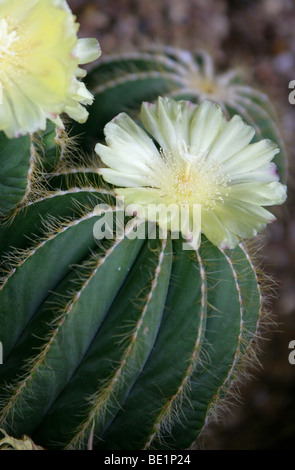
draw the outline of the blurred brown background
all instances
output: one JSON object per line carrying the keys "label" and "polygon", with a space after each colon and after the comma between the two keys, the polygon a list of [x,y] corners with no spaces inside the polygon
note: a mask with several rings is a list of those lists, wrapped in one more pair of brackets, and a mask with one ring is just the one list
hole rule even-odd
{"label": "blurred brown background", "polygon": [[281,131],[286,142],[289,155],[289,193],[288,202],[278,214],[280,219],[265,231],[264,238],[265,245],[263,250],[265,270],[275,278],[278,284],[270,306],[277,324],[267,332],[259,357],[262,367],[253,372],[254,377],[241,387],[242,403],[235,406],[220,423],[211,425],[203,444],[204,449],[295,449],[295,365],[289,365],[289,342],[295,338],[295,218],[294,207],[295,106],[288,103],[288,83],[295,78],[295,4],[293,0],[95,0],[68,0],[81,25],[80,37],[98,37],[104,54],[134,50],[151,43],[166,44],[189,49],[193,51],[201,47],[211,53],[219,66],[224,67],[242,65],[249,70],[252,84],[256,87],[269,94],[278,112]]}

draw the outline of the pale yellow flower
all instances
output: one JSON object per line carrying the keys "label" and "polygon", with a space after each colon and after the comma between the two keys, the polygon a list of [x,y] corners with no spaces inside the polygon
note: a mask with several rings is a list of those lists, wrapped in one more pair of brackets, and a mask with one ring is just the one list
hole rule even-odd
{"label": "pale yellow flower", "polygon": [[64,112],[77,121],[84,122],[89,114],[83,106],[93,102],[93,96],[79,79],[86,74],[78,65],[93,61],[100,56],[100,48],[98,42],[94,39],[78,39],[77,32],[79,27],[65,0],[0,0],[0,130],[4,131],[8,137],[14,137],[46,128],[46,119],[50,119],[62,128],[62,123],[59,115]]}
{"label": "pale yellow flower", "polygon": [[[105,126],[106,145],[97,144],[96,151],[107,168],[101,168],[100,172],[106,181],[118,187],[115,191],[117,195],[123,197],[126,206],[140,205],[145,209],[141,214],[145,219],[155,221],[172,230],[183,206],[187,209],[187,219],[180,229],[183,235],[196,249],[199,245],[201,232],[216,246],[233,248],[244,238],[254,236],[276,217],[263,207],[283,203],[286,198],[286,187],[280,183],[272,158],[280,151],[275,144],[268,140],[262,140],[256,143],[250,143],[255,133],[253,128],[245,124],[241,117],[236,115],[228,122],[219,105],[208,100],[204,101],[198,106],[186,101],[175,101],[169,98],[159,98],[158,104],[143,103],[141,113],[141,119],[145,128],[154,140],[125,113],[119,115]],[[157,213],[147,209],[152,205],[173,206],[174,210],[170,212],[161,211]],[[193,209],[197,204],[201,210],[201,218],[198,226],[193,221]]]}

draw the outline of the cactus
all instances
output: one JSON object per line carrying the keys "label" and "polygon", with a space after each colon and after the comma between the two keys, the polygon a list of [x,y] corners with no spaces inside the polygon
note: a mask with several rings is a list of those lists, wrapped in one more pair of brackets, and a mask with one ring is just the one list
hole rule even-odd
{"label": "cactus", "polygon": [[3,132],[0,132],[0,157],[1,165],[0,188],[0,216],[4,219],[10,218],[18,208],[23,207],[29,202],[38,196],[43,185],[44,174],[54,171],[59,161],[63,161],[66,147],[68,152],[68,145],[69,141],[64,131],[57,130],[53,124],[49,122],[46,130],[35,134],[31,134],[18,138],[12,139],[8,139]]}
{"label": "cactus", "polygon": [[[234,249],[219,249],[203,237],[199,250],[187,251],[182,249],[182,240],[159,237],[138,239],[131,235],[136,227],[133,218],[124,218],[124,237],[97,242],[93,235],[94,224],[106,216],[97,205],[108,204],[110,214],[116,221],[122,218],[111,187],[106,187],[97,171],[99,163],[93,152],[94,143],[103,139],[103,126],[118,113],[130,108],[137,117],[141,101],[155,100],[159,94],[181,97],[188,94],[195,103],[202,98],[197,88],[193,90],[185,88],[185,78],[192,55],[165,49],[105,58],[88,76],[87,85],[96,97],[87,123],[82,126],[73,123],[71,133],[81,146],[64,136],[57,139],[52,123],[44,134],[33,135],[0,143],[3,156],[13,152],[13,148],[22,149],[22,153],[15,152],[24,164],[18,197],[7,199],[3,212],[14,215],[0,230],[1,279],[0,296],[0,320],[4,359],[0,369],[0,427],[14,437],[29,436],[36,445],[51,449],[164,449],[186,449],[201,435],[210,419],[222,408],[248,362],[255,360],[255,345],[264,311],[261,279],[247,243]],[[245,89],[247,103],[222,101],[230,116],[237,111],[256,128],[262,137],[279,141],[265,100],[255,90]],[[29,189],[32,141],[38,157],[37,182]],[[285,174],[285,157],[283,153],[277,161],[281,175]],[[196,60],[201,70],[208,57],[197,54]]]}
{"label": "cactus", "polygon": [[[104,242],[97,246],[92,235],[93,224],[101,217],[94,207],[100,202],[110,202],[110,196],[102,191],[79,188],[53,193],[18,212],[10,228],[14,249],[8,257],[9,263],[4,267],[0,294],[1,312],[1,336],[3,340],[4,362],[0,369],[1,403],[0,426],[15,436],[28,435],[39,445],[49,448],[86,448],[92,432],[96,449],[176,449],[189,447],[202,429],[209,413],[213,412],[217,401],[227,390],[252,342],[261,313],[261,294],[254,266],[244,245],[232,250],[221,251],[204,239],[199,251],[182,251],[181,240],[129,240],[127,234],[132,231],[132,225],[126,226],[125,235],[121,240]],[[2,231],[1,250],[7,250],[7,235]]]}

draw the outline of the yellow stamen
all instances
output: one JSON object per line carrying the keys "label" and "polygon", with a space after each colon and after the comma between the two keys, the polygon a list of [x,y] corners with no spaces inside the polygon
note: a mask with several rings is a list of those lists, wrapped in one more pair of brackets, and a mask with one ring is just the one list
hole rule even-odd
{"label": "yellow stamen", "polygon": [[18,23],[9,17],[0,19],[0,81],[4,88],[9,88],[26,70],[26,55],[28,51],[26,48],[27,42],[22,25]]}
{"label": "yellow stamen", "polygon": [[216,200],[224,202],[224,196],[226,197],[230,188],[228,185],[230,181],[228,175],[224,175],[222,171],[221,165],[216,162],[212,163],[207,163],[205,155],[197,156],[190,154],[190,149],[177,148],[173,151],[161,150],[161,154],[165,162],[166,168],[165,172],[154,172],[154,187],[160,188],[163,198],[171,197],[174,202],[181,204],[200,204],[209,209],[213,210],[216,204]]}

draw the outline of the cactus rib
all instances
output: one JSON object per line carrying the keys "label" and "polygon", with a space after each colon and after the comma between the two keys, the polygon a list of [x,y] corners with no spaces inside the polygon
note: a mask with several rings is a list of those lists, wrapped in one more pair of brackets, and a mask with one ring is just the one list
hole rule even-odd
{"label": "cactus rib", "polygon": [[[143,307],[140,312],[136,325],[133,329],[123,354],[119,362],[114,369],[111,375],[106,382],[89,400],[91,407],[88,412],[88,416],[75,434],[75,436],[67,446],[67,448],[75,448],[79,447],[79,443],[83,440],[86,433],[96,421],[103,423],[105,421],[106,409],[110,406],[110,402],[115,399],[117,403],[116,397],[120,389],[130,381],[129,376],[133,376],[135,365],[133,364],[137,354],[136,350],[140,347],[140,342],[144,342],[147,329],[149,328],[149,320],[144,318],[151,313],[149,307],[158,284],[167,245],[167,240],[162,240],[158,261],[153,277],[150,283],[150,287]],[[114,412],[114,404],[112,407],[112,415]],[[142,366],[139,361],[138,367]],[[96,426],[94,424],[94,431]]]}

